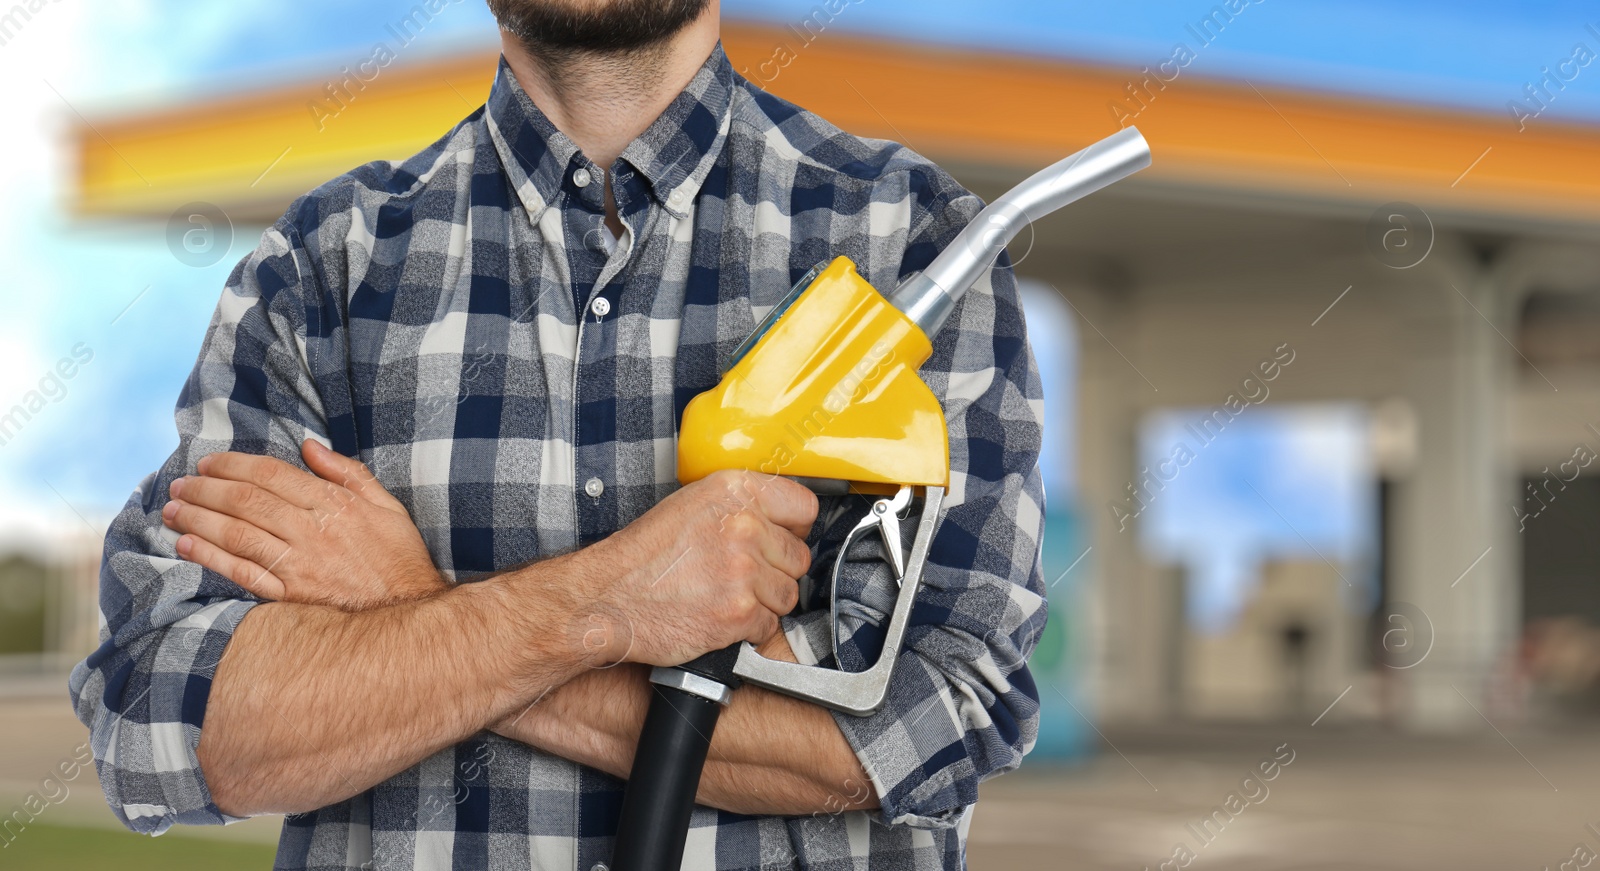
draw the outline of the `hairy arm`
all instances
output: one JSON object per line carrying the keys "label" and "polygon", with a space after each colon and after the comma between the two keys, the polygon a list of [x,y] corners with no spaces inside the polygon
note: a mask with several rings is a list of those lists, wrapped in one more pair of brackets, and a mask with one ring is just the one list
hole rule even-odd
{"label": "hairy arm", "polygon": [[308,439],[302,451],[313,476],[274,459],[231,453],[208,456],[199,463],[199,474],[175,480],[162,522],[181,534],[176,551],[274,602],[256,607],[240,624],[220,661],[198,756],[220,810],[231,815],[318,808],[353,795],[510,716],[586,670],[621,662],[678,662],[742,638],[768,640],[797,596],[790,576],[804,571],[808,556],[798,537],[772,519],[800,528],[814,516],[815,501],[799,486],[754,485],[740,473],[725,473],[682,489],[620,533],[583,550],[453,588],[440,577],[404,507],[363,466]]}
{"label": "hairy arm", "polygon": [[218,665],[198,754],[216,805],[230,815],[309,811],[349,798],[502,719],[596,661],[568,628],[579,605],[558,601],[575,574],[589,571],[587,558],[574,555],[416,601],[356,613],[319,605],[274,602],[254,608],[240,624]]}
{"label": "hairy arm", "polygon": [[[742,814],[794,816],[876,808],[878,799],[864,770],[830,713],[821,707],[748,685],[735,692],[732,702],[719,718],[697,796],[698,803]],[[652,691],[644,666],[589,670],[494,728],[499,734],[622,778],[628,777]],[[758,649],[766,657],[791,661],[795,659],[782,632]]]}
{"label": "hairy arm", "polygon": [[[621,533],[584,550],[451,589],[434,569],[408,514],[364,466],[307,440],[303,457],[315,477],[274,460],[237,454],[211,455],[200,462],[199,475],[175,480],[163,522],[180,533],[177,551],[269,599],[241,623],[221,662],[199,753],[219,807],[232,815],[320,807],[360,791],[491,725],[507,737],[626,778],[651,695],[646,663],[677,663],[745,634],[770,657],[794,660],[775,615],[794,607],[793,575],[805,571],[808,558],[798,536],[815,515],[815,500],[791,483],[730,473],[685,487]],[[714,738],[700,798],[706,804],[744,813],[794,815],[869,807],[876,797],[837,725],[823,709],[752,687],[738,691]],[[726,573],[729,561],[751,563],[766,550],[771,589],[746,591],[746,610],[760,617],[717,615],[740,598],[727,584],[684,583]],[[681,637],[689,623],[723,624],[719,634]],[[765,520],[766,535],[749,533],[757,516],[779,519],[789,532]]]}

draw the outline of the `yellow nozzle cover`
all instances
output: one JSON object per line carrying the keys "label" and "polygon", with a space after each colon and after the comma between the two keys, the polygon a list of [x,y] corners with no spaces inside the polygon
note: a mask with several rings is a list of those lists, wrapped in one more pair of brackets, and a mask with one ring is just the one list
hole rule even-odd
{"label": "yellow nozzle cover", "polygon": [[850,259],[841,256],[829,264],[713,388],[691,399],[684,413],[678,441],[678,479],[685,485],[721,469],[741,469],[781,475],[892,485],[949,486],[948,430],[940,403],[917,373],[932,351],[928,336],[861,277]]}

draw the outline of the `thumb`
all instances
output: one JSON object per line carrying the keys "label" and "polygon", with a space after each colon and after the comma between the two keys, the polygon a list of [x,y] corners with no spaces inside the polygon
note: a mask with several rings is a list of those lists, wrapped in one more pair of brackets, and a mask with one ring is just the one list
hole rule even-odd
{"label": "thumb", "polygon": [[308,468],[320,478],[344,487],[378,507],[405,512],[404,506],[384,488],[366,466],[358,461],[332,450],[313,439],[303,441],[302,454]]}

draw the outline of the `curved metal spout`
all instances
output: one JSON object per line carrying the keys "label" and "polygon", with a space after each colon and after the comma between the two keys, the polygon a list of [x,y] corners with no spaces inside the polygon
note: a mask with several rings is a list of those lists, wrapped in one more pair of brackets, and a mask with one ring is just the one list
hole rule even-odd
{"label": "curved metal spout", "polygon": [[1008,243],[1028,224],[1151,165],[1150,147],[1135,127],[1129,127],[1080,151],[1035,174],[987,206],[923,272],[909,278],[889,296],[889,301],[918,324],[930,338],[938,331],[962,295],[987,271]]}

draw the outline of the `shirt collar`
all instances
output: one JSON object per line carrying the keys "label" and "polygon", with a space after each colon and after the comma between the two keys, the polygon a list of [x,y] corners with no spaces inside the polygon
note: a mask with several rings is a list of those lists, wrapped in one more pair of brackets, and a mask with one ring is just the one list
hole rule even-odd
{"label": "shirt collar", "polygon": [[[715,161],[730,126],[734,83],[732,66],[719,42],[700,69],[655,121],[622,152],[621,158],[645,179],[654,197],[671,214],[682,219]],[[595,172],[596,168],[529,98],[502,56],[487,106],[486,117],[491,138],[515,190],[534,222],[560,196],[565,176],[581,165]]]}

